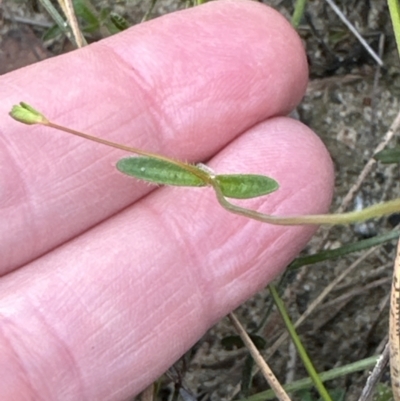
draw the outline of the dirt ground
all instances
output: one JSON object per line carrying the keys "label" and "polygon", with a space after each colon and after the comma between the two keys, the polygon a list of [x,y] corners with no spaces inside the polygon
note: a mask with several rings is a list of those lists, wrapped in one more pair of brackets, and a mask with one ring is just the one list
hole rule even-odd
{"label": "dirt ground", "polygon": [[[306,46],[310,67],[310,82],[307,94],[297,110],[298,117],[320,135],[330,152],[336,168],[336,190],[332,211],[336,210],[366,164],[397,114],[399,109],[398,95],[400,91],[399,63],[386,4],[381,0],[349,1],[337,1],[338,6],[364,37],[374,50],[379,52],[379,40],[384,40],[382,56],[385,65],[381,69],[323,0],[309,1],[306,14],[298,30]],[[334,289],[317,309],[300,327],[298,331],[318,371],[324,371],[351,363],[380,353],[387,338],[389,309],[388,300],[396,241],[391,240],[369,255]],[[247,355],[244,349],[226,350],[220,341],[235,332],[225,318],[207,333],[170,373],[177,381],[177,376],[182,376],[184,388],[200,400],[230,400],[237,396]],[[22,1],[4,0],[0,5],[0,75],[73,48],[67,41],[59,38],[44,43],[41,37],[53,23],[37,1]],[[292,271],[285,280],[284,299],[293,320],[297,319],[330,282],[366,252],[362,251],[331,261],[326,261]],[[333,249],[349,243],[391,231],[400,220],[397,215],[370,223],[329,229],[322,227],[302,254],[312,254],[321,249]],[[237,312],[239,318],[250,332],[258,328],[267,315],[266,321],[257,333],[266,340],[265,356],[270,354],[269,348],[285,329],[275,309],[269,314],[270,296],[266,289],[241,306]],[[399,197],[399,167],[378,164],[366,178],[349,209]],[[274,355],[268,358],[268,363],[282,382],[295,381],[307,375],[290,342],[285,341]],[[357,400],[368,375],[368,369],[328,382],[328,389],[345,390],[345,400]],[[98,8],[110,6],[133,23],[139,23],[149,6],[149,1],[95,1]],[[185,3],[172,0],[161,1],[156,4],[152,17],[185,7]],[[291,1],[264,1],[277,9],[289,18],[293,11]],[[158,400],[170,400],[173,385],[168,378],[164,378]],[[250,393],[254,394],[269,389],[263,378],[256,374]],[[312,391],[301,395],[294,395],[293,399],[318,399],[317,394]],[[388,369],[381,382],[389,383]]]}

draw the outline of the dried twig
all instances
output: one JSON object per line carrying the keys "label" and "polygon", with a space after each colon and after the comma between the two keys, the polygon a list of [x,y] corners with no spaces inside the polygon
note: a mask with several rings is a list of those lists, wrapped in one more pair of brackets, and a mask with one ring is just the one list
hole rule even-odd
{"label": "dried twig", "polygon": [[81,32],[75,13],[72,2],[72,0],[58,0],[59,3],[67,19],[72,31],[78,48],[80,48],[86,45],[87,44]]}
{"label": "dried twig", "polygon": [[290,401],[289,397],[262,356],[241,324],[234,314],[230,313],[228,316],[231,322],[244,343],[249,351],[255,362],[260,369],[265,378],[271,387],[274,391],[278,399],[282,401]]}
{"label": "dried twig", "polygon": [[367,381],[365,385],[358,401],[368,401],[372,397],[374,389],[382,376],[389,360],[389,346],[387,343],[381,356],[378,360]]}
{"label": "dried twig", "polygon": [[346,17],[332,0],[325,0],[329,5],[342,21],[359,41],[362,45],[380,66],[383,66],[383,62],[379,56],[376,53],[369,45],[357,30],[354,26]]}
{"label": "dried twig", "polygon": [[394,401],[400,401],[400,240],[399,240],[393,275],[392,289],[391,294],[391,302],[389,324],[389,333],[390,355],[390,367],[393,396]]}

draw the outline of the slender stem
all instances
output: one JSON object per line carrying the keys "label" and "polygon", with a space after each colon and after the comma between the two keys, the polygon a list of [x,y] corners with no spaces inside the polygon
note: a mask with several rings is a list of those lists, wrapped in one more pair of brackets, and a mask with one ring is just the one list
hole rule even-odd
{"label": "slender stem", "polygon": [[235,205],[229,202],[222,193],[217,182],[213,181],[211,185],[213,186],[218,200],[221,206],[232,213],[244,216],[259,221],[277,225],[335,225],[340,224],[344,225],[362,221],[387,215],[400,211],[400,198],[368,207],[360,211],[354,211],[345,213],[335,214],[308,215],[300,216],[274,216],[265,214],[252,210]]}
{"label": "slender stem", "polygon": [[[373,356],[347,365],[332,369],[328,371],[320,373],[320,376],[323,381],[334,380],[332,379],[340,378],[353,373],[363,371],[370,368],[378,362],[379,356]],[[312,384],[311,379],[308,377],[285,385],[284,388],[287,392],[293,392],[301,390],[309,389]],[[275,396],[272,390],[268,390],[255,394],[239,401],[258,401],[275,400]]]}
{"label": "slender stem", "polygon": [[195,166],[154,153],[150,152],[134,147],[132,147],[117,143],[104,139],[80,132],[67,127],[62,126],[49,121],[42,124],[48,127],[63,131],[82,138],[95,142],[122,150],[140,155],[149,157],[160,160],[166,161],[170,163],[174,164],[194,174],[208,185],[211,185],[212,178],[209,173]]}
{"label": "slender stem", "polygon": [[51,17],[59,28],[66,36],[75,46],[77,45],[69,27],[55,7],[53,5],[50,0],[40,0],[40,1],[42,5],[50,15]]}
{"label": "slender stem", "polygon": [[332,400],[313,364],[306,351],[292,323],[281,298],[280,297],[274,285],[270,284],[268,288],[276,306],[283,320],[291,338],[296,347],[297,351],[300,356],[305,367],[308,373],[320,395],[323,400],[328,401],[332,401]]}
{"label": "slender stem", "polygon": [[148,21],[147,20],[152,12],[156,4],[157,0],[151,0],[151,3],[144,15],[141,21],[142,22]]}
{"label": "slender stem", "polygon": [[388,0],[388,6],[390,13],[393,29],[394,31],[399,56],[400,54],[400,8],[399,1],[397,0]]}
{"label": "slender stem", "polygon": [[296,0],[295,6],[291,21],[292,25],[296,28],[298,28],[300,21],[304,14],[304,12],[307,2],[307,0]]}

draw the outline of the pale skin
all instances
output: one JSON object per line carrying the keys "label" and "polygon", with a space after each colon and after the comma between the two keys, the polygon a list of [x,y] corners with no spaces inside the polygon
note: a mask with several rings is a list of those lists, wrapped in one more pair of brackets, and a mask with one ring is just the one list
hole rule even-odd
{"label": "pale skin", "polygon": [[57,122],[118,142],[194,162],[210,160],[207,164],[219,173],[254,173],[270,175],[281,184],[279,192],[247,202],[248,206],[265,213],[284,215],[325,213],[332,198],[333,172],[330,156],[317,136],[299,122],[283,117],[302,99],[307,81],[307,64],[300,40],[287,22],[273,10],[254,2],[221,1],[164,17],[78,51],[0,77],[0,161],[1,165],[0,186],[0,350],[0,399],[25,400],[125,400],[153,381],[203,335],[204,331],[277,276],[306,244],[316,227],[277,227],[230,214],[219,206],[211,189],[156,188],[119,174],[112,165],[126,153],[38,126],[23,126],[6,115],[13,104],[25,100]]}

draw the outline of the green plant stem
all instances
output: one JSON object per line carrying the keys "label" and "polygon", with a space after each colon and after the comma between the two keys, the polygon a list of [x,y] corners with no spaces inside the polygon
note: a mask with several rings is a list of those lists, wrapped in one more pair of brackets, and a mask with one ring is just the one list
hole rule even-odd
{"label": "green plant stem", "polygon": [[295,329],[293,324],[290,319],[288,315],[285,307],[274,285],[268,285],[269,290],[278,309],[284,321],[285,325],[300,356],[304,365],[312,380],[322,399],[326,401],[332,401],[330,396],[325,387],[319,375],[315,369]]}
{"label": "green plant stem", "polygon": [[144,15],[141,21],[142,22],[143,22],[147,21],[154,8],[156,4],[157,0],[151,0],[151,3]]}
{"label": "green plant stem", "polygon": [[122,150],[140,155],[145,156],[164,161],[174,164],[192,173],[201,179],[207,185],[211,185],[212,178],[209,173],[204,171],[201,169],[189,164],[185,163],[154,153],[142,150],[138,148],[116,143],[108,140],[97,137],[74,130],[67,127],[61,126],[50,121],[40,124],[42,125],[62,131],[66,132],[79,137],[95,142],[108,146]]}
{"label": "green plant stem", "polygon": [[[319,374],[322,381],[326,381],[335,379],[353,373],[363,371],[370,368],[375,365],[380,356],[373,356],[341,367],[335,368],[325,372]],[[287,384],[283,386],[286,391],[290,393],[295,391],[307,389],[311,387],[312,383],[311,379],[307,377],[308,378],[301,379],[292,383]],[[271,400],[275,399],[275,393],[271,390],[268,390],[255,394],[249,397],[240,399],[240,401],[260,401]]]}
{"label": "green plant stem", "polygon": [[319,263],[326,260],[332,260],[336,258],[344,256],[354,252],[358,252],[384,243],[391,240],[398,239],[400,235],[400,231],[396,230],[380,235],[353,243],[347,244],[338,248],[322,251],[318,253],[310,255],[298,257],[288,266],[288,270],[293,270],[298,269],[303,266],[310,265],[315,263]]}
{"label": "green plant stem", "polygon": [[304,10],[307,3],[307,0],[297,0],[295,4],[295,6],[291,21],[292,25],[296,28],[299,26],[301,19],[302,18],[304,14]]}
{"label": "green plant stem", "polygon": [[399,56],[400,54],[400,5],[398,0],[388,0],[388,6],[391,18],[393,29],[394,31]]}
{"label": "green plant stem", "polygon": [[221,206],[232,213],[244,216],[259,221],[277,225],[345,225],[383,216],[395,213],[400,211],[400,198],[368,207],[363,210],[337,214],[331,214],[292,216],[276,216],[268,215],[249,209],[234,205],[225,198],[215,181],[211,183]]}
{"label": "green plant stem", "polygon": [[59,28],[74,45],[75,46],[77,46],[77,44],[74,37],[71,32],[67,24],[54,6],[51,2],[50,0],[40,0],[40,1],[42,5],[50,15],[51,17]]}

